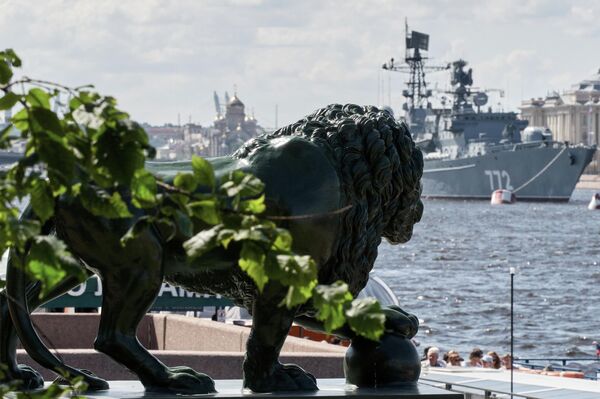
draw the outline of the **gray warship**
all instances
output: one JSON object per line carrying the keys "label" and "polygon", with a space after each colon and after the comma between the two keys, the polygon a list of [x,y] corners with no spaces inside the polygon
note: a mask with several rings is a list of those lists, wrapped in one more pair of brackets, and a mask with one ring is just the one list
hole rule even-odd
{"label": "gray warship", "polygon": [[[527,127],[527,121],[518,119],[515,112],[494,112],[491,107],[485,107],[488,101],[487,91],[473,88],[472,69],[464,70],[468,62],[460,60],[445,65],[435,66],[426,65],[422,51],[428,51],[429,35],[414,31],[409,33],[407,28],[405,60],[402,64],[395,64],[393,57],[382,69],[409,73],[407,87],[403,92],[406,101],[403,107],[405,121],[409,127],[414,139],[423,152],[425,163],[423,178],[423,196],[431,198],[490,199],[492,192],[498,189],[511,190],[519,200],[565,202],[569,200],[577,182],[596,151],[596,147],[553,141],[551,130],[541,127]],[[428,88],[425,71],[450,70],[452,89],[440,98],[441,107],[433,107],[431,101],[434,92]]]}

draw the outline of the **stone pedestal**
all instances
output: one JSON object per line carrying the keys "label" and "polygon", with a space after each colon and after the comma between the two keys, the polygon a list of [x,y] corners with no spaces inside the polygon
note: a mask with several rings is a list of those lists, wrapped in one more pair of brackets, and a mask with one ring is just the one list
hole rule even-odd
{"label": "stone pedestal", "polygon": [[[388,399],[464,399],[464,394],[448,391],[422,384],[419,384],[415,387],[397,388],[381,390],[363,389],[358,390],[346,385],[344,379],[321,379],[317,381],[320,388],[319,392],[266,394],[242,392],[242,380],[215,380],[218,393],[206,395],[196,395],[188,397],[227,398],[284,398],[289,399],[309,397],[323,399],[330,398],[351,397],[355,399],[371,398]],[[86,398],[182,398],[182,396],[170,395],[163,393],[146,392],[139,381],[110,381],[111,390],[106,391],[85,393]]]}

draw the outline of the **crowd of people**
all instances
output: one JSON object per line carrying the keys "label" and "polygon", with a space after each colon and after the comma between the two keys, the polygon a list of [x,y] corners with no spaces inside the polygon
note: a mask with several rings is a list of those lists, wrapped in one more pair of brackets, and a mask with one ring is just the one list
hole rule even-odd
{"label": "crowd of people", "polygon": [[511,355],[507,354],[501,357],[496,352],[491,351],[486,354],[479,348],[474,348],[469,354],[467,359],[463,358],[456,350],[450,350],[442,355],[438,347],[425,347],[424,354],[422,361],[422,367],[463,367],[503,369],[509,369],[513,367]]}

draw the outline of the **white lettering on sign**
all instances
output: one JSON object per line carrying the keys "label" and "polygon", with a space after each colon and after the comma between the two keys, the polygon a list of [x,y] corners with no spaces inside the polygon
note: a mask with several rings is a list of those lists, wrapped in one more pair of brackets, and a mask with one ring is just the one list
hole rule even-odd
{"label": "white lettering on sign", "polygon": [[511,181],[510,176],[508,172],[504,170],[484,170],[484,174],[489,177],[490,190],[493,191],[497,189],[502,189],[513,190],[513,186],[511,185]]}
{"label": "white lettering on sign", "polygon": [[[167,283],[162,283],[158,296],[162,296],[164,294],[176,298],[210,298],[214,295],[206,294],[202,294],[191,292],[181,287],[173,286]],[[74,297],[82,296],[88,288],[91,290],[93,289],[93,281],[90,287],[85,282],[67,292],[67,294]],[[101,280],[96,277],[96,288],[93,294],[96,297],[101,297],[103,290]],[[221,295],[216,295],[216,299],[221,299]]]}
{"label": "white lettering on sign", "polygon": [[164,283],[163,283],[159,292],[158,296],[161,296],[166,292],[170,293],[173,297],[178,297],[178,292],[177,287],[169,285],[170,284]]}
{"label": "white lettering on sign", "polygon": [[183,288],[180,287],[179,290],[179,297],[183,297],[192,298],[196,297],[197,298],[201,296],[199,294],[188,291]]}
{"label": "white lettering on sign", "polygon": [[86,282],[85,282],[78,286],[79,287],[74,288],[68,292],[68,296],[69,295],[77,297],[80,296],[85,292],[86,288]]}

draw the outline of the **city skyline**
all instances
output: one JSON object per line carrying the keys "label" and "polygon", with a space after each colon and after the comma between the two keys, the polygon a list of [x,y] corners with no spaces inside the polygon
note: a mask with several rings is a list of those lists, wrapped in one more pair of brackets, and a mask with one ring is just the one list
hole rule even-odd
{"label": "city skyline", "polygon": [[[515,110],[522,100],[546,95],[549,90],[562,91],[600,69],[600,57],[593,52],[600,47],[600,4],[592,1],[464,1],[458,6],[449,1],[412,2],[402,1],[327,1],[180,1],[76,2],[55,0],[42,3],[0,0],[0,32],[4,38],[3,47],[13,47],[24,59],[23,74],[75,85],[94,83],[99,91],[117,97],[122,108],[130,112],[133,119],[152,124],[177,123],[178,113],[182,122],[192,121],[204,125],[211,124],[215,115],[213,92],[234,94],[234,84],[240,98],[263,126],[274,127],[277,104],[279,126],[292,122],[315,109],[333,102],[367,104],[390,103],[396,112],[400,111],[404,75],[382,73],[379,67],[391,57],[401,59],[404,52],[404,22],[407,17],[410,29],[430,34],[430,63],[442,64],[460,58],[469,61],[476,87],[503,89],[506,95],[500,100],[505,108]],[[434,87],[443,88],[448,82],[448,74],[439,72],[429,77]]]}

